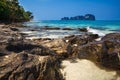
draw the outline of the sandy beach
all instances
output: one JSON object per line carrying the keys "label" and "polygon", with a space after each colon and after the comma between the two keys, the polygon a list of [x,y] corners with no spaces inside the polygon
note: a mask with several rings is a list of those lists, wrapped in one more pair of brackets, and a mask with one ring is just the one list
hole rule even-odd
{"label": "sandy beach", "polygon": [[81,59],[76,59],[76,62],[70,62],[70,60],[65,60],[62,62],[62,66],[64,66],[64,68],[60,71],[64,74],[65,80],[120,80],[120,77],[118,77],[117,72],[113,70],[108,70],[102,69],[94,64],[92,61],[85,59],[79,60]]}

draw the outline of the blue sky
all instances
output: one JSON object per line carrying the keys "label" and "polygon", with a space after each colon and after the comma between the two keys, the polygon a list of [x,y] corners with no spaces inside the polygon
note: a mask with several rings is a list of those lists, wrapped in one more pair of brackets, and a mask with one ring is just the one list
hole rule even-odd
{"label": "blue sky", "polygon": [[20,4],[21,5],[26,9],[24,10],[28,10],[32,12],[33,12],[34,18],[34,20],[58,20],[63,17],[66,16],[70,17],[73,16],[80,15],[84,15],[88,13],[94,14],[95,15],[97,20],[120,20],[120,0],[33,0],[35,1],[31,0],[19,0]]}

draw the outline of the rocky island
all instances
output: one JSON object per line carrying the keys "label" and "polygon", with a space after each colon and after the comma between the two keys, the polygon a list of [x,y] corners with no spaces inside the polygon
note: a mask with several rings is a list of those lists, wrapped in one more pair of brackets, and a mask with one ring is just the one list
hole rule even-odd
{"label": "rocky island", "polygon": [[64,17],[60,19],[62,20],[95,20],[95,16],[92,14],[87,14],[84,16],[78,16],[72,17],[68,18],[70,17]]}

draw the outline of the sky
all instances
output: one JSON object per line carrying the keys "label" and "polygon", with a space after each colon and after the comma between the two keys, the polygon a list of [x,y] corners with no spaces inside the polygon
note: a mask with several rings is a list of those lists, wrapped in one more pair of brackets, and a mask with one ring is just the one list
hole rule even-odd
{"label": "sky", "polygon": [[21,6],[22,6],[26,9],[24,10],[28,10],[32,12],[34,16],[34,20],[59,20],[63,17],[70,17],[80,15],[84,15],[89,13],[90,14],[94,14],[97,20],[120,20],[120,0],[19,0]]}

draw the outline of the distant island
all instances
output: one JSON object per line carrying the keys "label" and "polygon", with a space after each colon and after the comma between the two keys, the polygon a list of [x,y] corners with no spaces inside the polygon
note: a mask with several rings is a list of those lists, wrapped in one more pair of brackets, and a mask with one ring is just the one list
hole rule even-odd
{"label": "distant island", "polygon": [[92,14],[87,14],[84,16],[80,15],[80,16],[68,17],[64,17],[60,19],[62,20],[95,20],[95,16]]}

